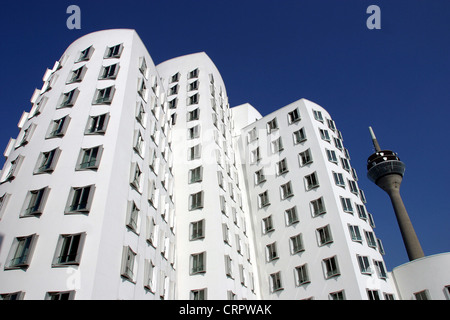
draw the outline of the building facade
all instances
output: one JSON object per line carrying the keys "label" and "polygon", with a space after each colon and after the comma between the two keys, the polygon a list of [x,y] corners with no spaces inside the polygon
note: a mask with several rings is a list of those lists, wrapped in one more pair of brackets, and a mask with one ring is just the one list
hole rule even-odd
{"label": "building facade", "polygon": [[35,91],[31,99],[32,108],[20,118],[18,137],[10,141],[4,152],[6,159],[0,178],[0,295],[3,299],[211,299],[399,299],[396,284],[384,267],[382,242],[375,236],[373,216],[365,208],[365,199],[340,132],[329,113],[317,104],[302,98],[264,117],[249,103],[230,108],[224,82],[217,68],[204,52],[168,60],[156,66],[136,31],[122,29],[93,32],[73,42],[52,69],[45,72],[43,88]]}

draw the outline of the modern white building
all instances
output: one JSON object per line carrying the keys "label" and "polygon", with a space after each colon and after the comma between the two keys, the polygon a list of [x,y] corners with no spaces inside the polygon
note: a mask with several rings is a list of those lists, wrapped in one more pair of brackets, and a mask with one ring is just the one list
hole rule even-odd
{"label": "modern white building", "polygon": [[[233,299],[411,299],[417,288],[409,288],[408,277],[416,276],[438,258],[429,259],[417,268],[399,267],[388,274],[383,259],[383,245],[375,235],[373,216],[366,210],[364,197],[341,134],[329,113],[319,105],[305,99],[298,100],[264,117],[249,103],[230,108],[224,82],[215,65],[205,53],[196,53],[169,60],[155,66],[146,48],[134,30],[117,29],[91,33],[73,42],[52,69],[45,72],[43,87],[33,93],[31,110],[24,113],[18,124],[20,131],[16,139],[11,139],[4,153],[6,160],[0,178],[0,296],[4,299]],[[448,291],[441,277],[433,286]],[[425,279],[421,290],[429,289]]]}

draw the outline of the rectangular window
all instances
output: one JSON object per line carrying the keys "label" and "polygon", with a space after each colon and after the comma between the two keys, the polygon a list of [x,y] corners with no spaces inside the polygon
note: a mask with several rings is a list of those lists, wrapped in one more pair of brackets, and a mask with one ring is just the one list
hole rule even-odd
{"label": "rectangular window", "polygon": [[17,158],[12,161],[6,166],[2,172],[3,174],[0,183],[1,183],[14,180],[17,174],[22,162],[24,157],[22,156],[18,156]]}
{"label": "rectangular window", "polygon": [[178,82],[180,77],[180,73],[177,73],[173,75],[170,79],[170,83]]}
{"label": "rectangular window", "polygon": [[322,246],[326,244],[334,242],[331,234],[331,230],[329,225],[328,225],[317,229],[316,230],[319,246]]}
{"label": "rectangular window", "polygon": [[69,201],[65,213],[69,214],[72,213],[89,213],[92,202],[93,194],[94,196],[95,186],[93,185],[89,185],[91,186],[77,187],[72,188],[69,197]]}
{"label": "rectangular window", "polygon": [[264,174],[263,169],[261,169],[255,172],[255,185],[257,185],[265,181],[266,181],[265,175]]}
{"label": "rectangular window", "polygon": [[358,193],[358,188],[356,182],[353,180],[349,180],[348,178],[347,182],[348,181],[349,188],[351,192],[357,195],[358,195],[359,191]]}
{"label": "rectangular window", "polygon": [[114,94],[115,90],[114,86],[112,86],[105,88],[101,89],[97,89],[95,95],[94,99],[93,104],[111,104]]}
{"label": "rectangular window", "polygon": [[342,207],[344,211],[349,213],[353,213],[353,207],[351,201],[351,199],[342,197],[340,197]]}
{"label": "rectangular window", "polygon": [[188,160],[192,160],[199,159],[201,155],[201,146],[202,145],[198,144],[190,148],[189,149]]}
{"label": "rectangular window", "polygon": [[336,152],[333,150],[326,149],[326,150],[328,161],[332,162],[337,164],[338,160],[337,159]]}
{"label": "rectangular window", "polygon": [[189,197],[189,210],[192,210],[199,209],[203,208],[203,191],[201,191],[194,194],[191,194]]}
{"label": "rectangular window", "polygon": [[58,243],[52,265],[54,267],[58,266],[75,265],[79,265],[80,263],[83,246],[85,240],[86,234],[84,233],[77,234],[60,235]]}
{"label": "rectangular window", "polygon": [[38,238],[39,237],[35,234],[27,236],[19,237],[14,239],[5,267],[5,270],[9,269],[24,268],[28,268],[31,261],[32,255]]}
{"label": "rectangular window", "polygon": [[193,95],[188,97],[187,100],[189,101],[187,101],[188,103],[186,104],[191,105],[198,104],[199,102],[199,94],[197,93]]}
{"label": "rectangular window", "polygon": [[188,112],[187,119],[187,121],[190,121],[199,120],[200,110],[201,109],[197,108],[193,110]]}
{"label": "rectangular window", "polygon": [[349,230],[352,241],[362,242],[362,237],[360,231],[359,226],[355,225],[349,225]]}
{"label": "rectangular window", "polygon": [[258,146],[257,148],[252,151],[251,154],[251,159],[250,159],[252,164],[256,163],[261,160],[260,149]]}
{"label": "rectangular window", "polygon": [[271,215],[267,217],[262,219],[263,235],[275,230],[274,229],[273,225],[272,216]]}
{"label": "rectangular window", "polygon": [[310,149],[308,149],[303,152],[299,153],[300,166],[304,166],[313,162],[312,155]]}
{"label": "rectangular window", "polygon": [[119,69],[119,65],[118,63],[116,64],[105,66],[102,67],[99,77],[100,80],[111,79],[116,79]]}
{"label": "rectangular window", "polygon": [[189,72],[188,75],[188,79],[198,78],[199,74],[199,69],[197,69],[199,68],[195,69]]}
{"label": "rectangular window", "polygon": [[378,261],[374,260],[374,264],[376,267],[377,273],[379,278],[383,279],[387,279],[387,272],[384,264],[383,261]]}
{"label": "rectangular window", "polygon": [[199,137],[200,135],[200,125],[196,125],[196,126],[189,128],[188,129],[188,139],[194,139]]}
{"label": "rectangular window", "polygon": [[290,237],[290,241],[291,253],[294,254],[301,252],[305,250],[304,247],[303,243],[302,236],[301,234],[297,234],[297,235]]}
{"label": "rectangular window", "polygon": [[148,76],[148,67],[146,61],[144,57],[140,57],[139,70],[146,79]]}
{"label": "rectangular window", "polygon": [[281,278],[281,272],[277,272],[270,275],[270,279],[272,292],[275,292],[283,289]]}
{"label": "rectangular window", "polygon": [[82,149],[80,153],[77,168],[77,170],[98,169],[100,163],[101,155],[103,150],[103,146],[95,146],[97,147]]}
{"label": "rectangular window", "polygon": [[256,140],[257,138],[258,140],[258,137],[256,127],[254,128],[248,132],[248,143],[249,143]]}
{"label": "rectangular window", "polygon": [[323,263],[325,272],[325,276],[327,279],[332,277],[340,275],[337,258],[338,257],[334,256],[329,258],[323,259]]}
{"label": "rectangular window", "polygon": [[280,152],[284,149],[281,136],[271,143],[272,149],[272,153],[275,153]]}
{"label": "rectangular window", "polygon": [[38,159],[38,161],[34,171],[34,174],[45,173],[49,173],[53,172],[56,166],[61,150],[57,148],[50,151],[41,153]]}
{"label": "rectangular window", "polygon": [[190,240],[194,240],[203,239],[205,236],[205,220],[203,219],[204,220],[194,221],[196,222],[191,222],[190,227]]}
{"label": "rectangular window", "polygon": [[286,224],[289,226],[294,224],[298,222],[298,216],[296,206],[295,206],[286,210],[285,209],[286,220]]}
{"label": "rectangular window", "polygon": [[294,132],[293,131],[294,143],[295,144],[297,144],[306,141],[307,138],[305,132],[304,128],[302,128],[298,130]]}
{"label": "rectangular window", "polygon": [[368,288],[367,292],[369,301],[370,300],[380,300],[380,298],[378,290],[369,290]]}
{"label": "rectangular window", "polygon": [[202,174],[203,170],[202,166],[200,166],[189,170],[189,184],[199,182],[203,181],[202,180]]}
{"label": "rectangular window", "polygon": [[357,209],[359,218],[366,220],[367,219],[367,215],[366,210],[364,206],[365,205],[356,204]]}
{"label": "rectangular window", "polygon": [[321,139],[325,141],[330,142],[330,137],[328,131],[323,129],[319,129]]}
{"label": "rectangular window", "polygon": [[280,186],[281,194],[281,199],[285,199],[290,197],[294,195],[293,192],[291,183],[290,181]]}
{"label": "rectangular window", "polygon": [[280,161],[276,163],[276,169],[277,175],[280,175],[288,172],[288,169],[287,162],[286,158],[285,158]]}
{"label": "rectangular window", "polygon": [[38,216],[42,214],[44,209],[45,203],[50,191],[50,188],[46,187],[38,190],[34,190],[29,192],[26,198],[26,205],[22,215],[20,216],[23,217],[34,216]]}
{"label": "rectangular window", "polygon": [[334,143],[336,147],[337,148],[342,151],[343,147],[341,140],[337,138],[333,138],[334,142]]}
{"label": "rectangular window", "polygon": [[206,271],[206,252],[200,252],[202,253],[192,254],[191,257],[190,262],[191,266],[190,271],[191,269],[191,275],[201,273],[205,273]]}
{"label": "rectangular window", "polygon": [[327,123],[329,128],[334,131],[336,130],[335,122],[333,120],[329,119],[327,119]]}
{"label": "rectangular window", "polygon": [[266,206],[270,205],[270,203],[268,195],[268,191],[267,190],[259,194],[258,198],[259,202],[259,207],[262,208]]}
{"label": "rectangular window", "polygon": [[275,118],[271,120],[272,121],[267,122],[267,131],[269,134],[275,130],[278,129],[277,119]]}
{"label": "rectangular window", "polygon": [[68,115],[56,120],[53,120],[50,124],[50,126],[47,132],[46,138],[63,137],[66,131],[68,126],[71,119]]}
{"label": "rectangular window", "polygon": [[136,275],[137,268],[137,264],[135,262],[137,254],[128,246],[124,246],[122,255],[121,276],[125,279],[134,283]]}
{"label": "rectangular window", "polygon": [[100,115],[94,116],[90,116],[87,125],[85,132],[85,134],[105,134],[109,119],[109,114],[102,114]]}
{"label": "rectangular window", "polygon": [[142,189],[142,183],[143,175],[142,171],[137,163],[132,163],[131,167],[130,184],[134,189],[140,193],[141,193]]}
{"label": "rectangular window", "polygon": [[272,261],[276,259],[278,259],[277,249],[276,246],[276,242],[266,245],[266,258],[268,262]]}
{"label": "rectangular window", "polygon": [[81,51],[79,58],[76,62],[86,61],[89,60],[92,55],[94,51],[94,48],[91,46]]}
{"label": "rectangular window", "polygon": [[310,280],[307,268],[307,264],[306,264],[299,266],[295,267],[295,273],[297,282],[297,286],[301,286],[302,285],[310,282]]}
{"label": "rectangular window", "polygon": [[74,300],[75,292],[74,290],[70,290],[72,291],[54,292],[47,292],[45,298],[45,300],[59,300],[63,301],[68,300]]}
{"label": "rectangular window", "polygon": [[190,295],[190,300],[206,300],[207,296],[207,289],[205,288],[203,289],[191,290]]}
{"label": "rectangular window", "polygon": [[322,124],[324,120],[323,119],[321,111],[313,110],[314,118],[318,121],[322,122]]}
{"label": "rectangular window", "polygon": [[137,234],[139,234],[140,219],[140,215],[139,214],[140,210],[139,209],[134,201],[129,201],[128,204],[126,222],[127,220],[126,226],[131,230]]}
{"label": "rectangular window", "polygon": [[340,290],[342,291],[333,292],[329,294],[331,300],[345,300],[345,294],[344,290]]}
{"label": "rectangular window", "polygon": [[339,173],[333,172],[333,175],[335,183],[337,186],[344,187],[345,189],[345,184],[344,179],[342,173]]}
{"label": "rectangular window", "polygon": [[315,217],[319,215],[327,213],[326,212],[325,205],[324,201],[322,197],[319,198],[310,202],[312,211],[312,215]]}
{"label": "rectangular window", "polygon": [[364,231],[366,237],[367,243],[369,247],[376,248],[377,246],[377,242],[374,233],[371,231]]}
{"label": "rectangular window", "polygon": [[69,78],[67,81],[68,84],[77,82],[81,82],[87,70],[86,66],[81,66],[83,67],[80,67],[70,73]]}
{"label": "rectangular window", "polygon": [[429,293],[429,291],[427,290],[422,290],[424,291],[415,292],[414,295],[415,299],[418,300],[431,300]]}
{"label": "rectangular window", "polygon": [[350,165],[348,159],[344,158],[340,158],[342,166],[346,171],[350,171]]}
{"label": "rectangular window", "polygon": [[199,84],[198,80],[196,80],[188,84],[188,91],[193,91],[198,90],[199,86]]}
{"label": "rectangular window", "polygon": [[300,114],[298,110],[299,109],[296,109],[288,113],[288,123],[291,124],[296,122],[300,120]]}
{"label": "rectangular window", "polygon": [[79,93],[79,90],[77,88],[65,93],[63,93],[61,102],[58,108],[71,107],[74,105]]}
{"label": "rectangular window", "polygon": [[368,256],[363,256],[357,255],[358,263],[362,274],[372,274],[371,266],[370,265]]}
{"label": "rectangular window", "polygon": [[120,58],[123,48],[123,44],[120,44],[110,47],[107,48],[105,53],[104,58]]}
{"label": "rectangular window", "polygon": [[314,172],[312,174],[305,176],[305,179],[306,189],[309,190],[319,187],[319,183],[318,179],[317,174],[318,173]]}

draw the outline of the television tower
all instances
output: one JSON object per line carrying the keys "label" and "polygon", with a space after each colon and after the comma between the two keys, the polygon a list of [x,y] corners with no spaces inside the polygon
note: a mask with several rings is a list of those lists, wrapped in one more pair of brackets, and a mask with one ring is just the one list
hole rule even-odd
{"label": "television tower", "polygon": [[408,256],[410,261],[423,257],[425,256],[401,197],[400,192],[400,187],[405,170],[405,164],[400,160],[395,152],[388,150],[381,150],[372,128],[370,126],[369,129],[375,149],[375,153],[370,156],[367,161],[367,175],[369,179],[386,192],[389,196],[395,212],[397,220]]}

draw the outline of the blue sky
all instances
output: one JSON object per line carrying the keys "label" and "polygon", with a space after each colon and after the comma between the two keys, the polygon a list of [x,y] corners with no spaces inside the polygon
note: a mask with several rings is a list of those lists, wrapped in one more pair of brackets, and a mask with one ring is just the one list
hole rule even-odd
{"label": "blue sky", "polygon": [[[366,160],[373,150],[367,126],[373,126],[382,148],[395,150],[408,168],[400,191],[426,255],[450,251],[449,167],[445,163],[449,157],[448,128],[450,93],[450,0],[385,1],[375,0],[265,0],[117,1],[57,1],[35,2],[19,1],[3,3],[0,14],[0,64],[2,72],[0,79],[0,149],[4,150],[10,137],[18,135],[17,124],[23,111],[29,111],[31,106],[29,100],[35,88],[40,88],[45,70],[53,67],[68,45],[81,36],[94,31],[113,28],[131,28],[136,30],[146,45],[156,64],[177,56],[204,51],[211,57],[224,78],[231,106],[249,102],[264,115],[301,98],[306,98],[326,108],[333,117],[344,138],[344,144],[350,151],[352,165],[359,174],[359,186],[366,192],[368,211],[374,215],[377,236],[382,239],[386,252],[385,261],[389,270],[408,260],[388,196],[366,178]],[[366,27],[367,7],[374,4],[381,8],[381,30],[370,30]],[[66,8],[73,3],[81,8],[81,30],[68,30]]]}

